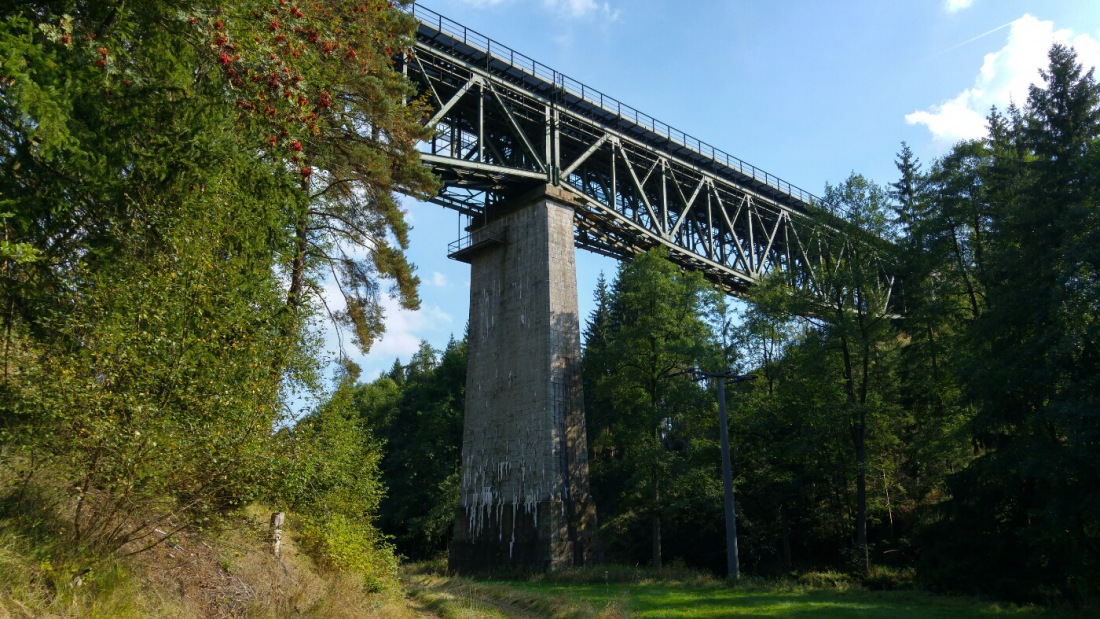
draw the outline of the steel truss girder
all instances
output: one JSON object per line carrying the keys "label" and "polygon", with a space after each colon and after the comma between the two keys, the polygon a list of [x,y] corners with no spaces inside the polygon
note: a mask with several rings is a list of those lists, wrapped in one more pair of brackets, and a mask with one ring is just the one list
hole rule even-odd
{"label": "steel truss girder", "polygon": [[[662,244],[680,265],[699,270],[730,294],[742,295],[763,277],[778,272],[793,287],[820,292],[814,273],[825,265],[837,265],[859,253],[861,259],[881,260],[882,241],[866,238],[852,225],[814,205],[812,196],[748,166],[739,160],[707,154],[673,137],[672,129],[663,137],[648,125],[625,118],[620,103],[615,108],[580,92],[563,76],[430,11],[413,6],[420,23],[413,59],[403,64],[405,72],[429,96],[437,111],[430,121],[438,134],[420,147],[424,159],[444,181],[444,189],[434,202],[478,218],[492,218],[507,200],[543,183],[566,189],[574,196],[577,245],[620,259]],[[882,281],[887,287],[893,281],[882,267]]]}

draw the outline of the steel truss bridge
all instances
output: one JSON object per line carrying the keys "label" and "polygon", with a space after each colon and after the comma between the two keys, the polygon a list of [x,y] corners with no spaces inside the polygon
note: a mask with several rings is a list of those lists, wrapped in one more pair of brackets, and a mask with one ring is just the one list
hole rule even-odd
{"label": "steel truss bridge", "polygon": [[[414,54],[402,63],[403,70],[430,99],[437,111],[428,122],[438,130],[435,138],[421,145],[422,159],[433,168],[446,187],[433,201],[471,217],[473,225],[491,218],[512,199],[544,184],[565,189],[574,201],[576,245],[619,260],[663,244],[676,264],[698,270],[728,293],[740,296],[763,277],[780,272],[791,287],[819,291],[812,266],[839,265],[854,252],[881,265],[886,244],[818,206],[815,196],[753,166],[646,115],[424,7],[414,5],[409,9],[419,21]],[[880,268],[880,279],[890,286],[889,270]]]}

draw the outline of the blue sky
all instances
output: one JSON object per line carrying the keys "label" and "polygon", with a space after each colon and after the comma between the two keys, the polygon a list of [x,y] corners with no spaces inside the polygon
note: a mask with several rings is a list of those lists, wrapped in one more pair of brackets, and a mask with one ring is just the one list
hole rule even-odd
{"label": "blue sky", "polygon": [[[1072,42],[1086,66],[1100,65],[1100,2],[1089,0],[926,0],[922,1],[718,0],[430,0],[419,3],[615,98],[815,194],[856,171],[883,185],[895,180],[894,156],[904,140],[926,164],[960,139],[982,136],[989,106],[1023,102],[1053,41]],[[412,229],[410,255],[422,280],[422,309],[407,313],[388,303],[386,334],[368,355],[352,355],[369,379],[391,366],[395,358],[407,359],[422,339],[441,348],[452,334],[461,338],[468,315],[469,266],[446,259],[446,244],[462,235],[457,213],[405,198]],[[593,286],[601,269],[611,278],[615,262],[578,251],[579,299],[583,318],[590,312]]]}

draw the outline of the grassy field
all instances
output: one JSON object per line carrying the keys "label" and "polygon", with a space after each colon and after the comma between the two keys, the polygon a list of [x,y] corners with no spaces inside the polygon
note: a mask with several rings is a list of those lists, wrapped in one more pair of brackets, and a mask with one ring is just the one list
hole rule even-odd
{"label": "grassy field", "polygon": [[855,587],[817,587],[791,582],[751,582],[730,587],[708,578],[649,577],[643,574],[631,582],[593,582],[595,574],[529,579],[464,579],[423,572],[406,578],[411,594],[425,605],[425,609],[439,617],[465,619],[517,617],[542,617],[566,619],[638,617],[642,618],[811,617],[872,619],[881,618],[925,618],[1038,617],[1047,619],[1078,618],[1091,615],[1034,607],[1020,607],[967,598],[938,596],[916,591],[870,591]]}
{"label": "grassy field", "polygon": [[963,599],[947,598],[912,592],[828,591],[819,590],[785,591],[774,588],[748,589],[716,586],[704,587],[654,583],[634,585],[624,584],[593,585],[539,584],[517,582],[511,584],[519,590],[556,597],[569,597],[588,601],[591,606],[608,608],[618,607],[630,617],[690,618],[695,619],[727,617],[798,617],[803,616],[870,619],[879,618],[929,617],[960,618],[1002,616],[1025,616],[1060,617],[1064,615],[1045,610],[1009,607]]}

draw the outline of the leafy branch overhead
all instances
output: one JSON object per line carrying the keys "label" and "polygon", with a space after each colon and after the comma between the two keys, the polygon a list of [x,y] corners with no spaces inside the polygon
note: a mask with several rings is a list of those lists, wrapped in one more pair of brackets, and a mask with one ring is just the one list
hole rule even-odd
{"label": "leafy branch overhead", "polygon": [[[25,484],[58,483],[59,530],[51,539],[98,552],[139,552],[162,543],[175,527],[208,527],[254,500],[284,501],[294,494],[286,479],[317,487],[321,450],[295,449],[289,413],[298,388],[319,393],[323,367],[311,318],[326,305],[341,305],[321,294],[322,279],[331,273],[347,304],[337,317],[355,329],[356,340],[366,349],[383,328],[380,298],[387,282],[405,306],[416,306],[416,278],[404,255],[409,230],[394,193],[425,197],[436,185],[414,147],[426,134],[423,104],[394,63],[412,48],[413,18],[385,2],[167,1],[105,2],[32,0],[0,7],[0,318],[3,334],[0,385],[0,484],[6,492],[8,464]],[[341,532],[393,559],[372,536],[375,503],[347,503],[318,519],[331,535],[343,517],[359,519]],[[349,424],[334,421],[300,437],[323,445],[339,441],[349,453],[377,453]],[[330,484],[335,495],[349,478],[375,488],[378,474],[351,455]],[[325,499],[315,496],[295,504],[301,514],[316,510]]]}
{"label": "leafy branch overhead", "polygon": [[237,109],[237,124],[262,159],[270,160],[299,181],[293,224],[294,243],[290,250],[288,306],[296,313],[308,294],[318,292],[317,277],[333,277],[347,308],[334,316],[352,328],[358,343],[365,351],[384,327],[377,278],[389,279],[403,307],[418,307],[417,278],[402,251],[408,247],[408,227],[393,192],[426,198],[436,191],[436,183],[420,160],[414,145],[430,136],[431,130],[423,124],[428,108],[409,82],[393,68],[395,61],[411,54],[415,19],[384,1],[292,3],[246,2],[194,14],[188,21],[197,35],[205,39]]}

